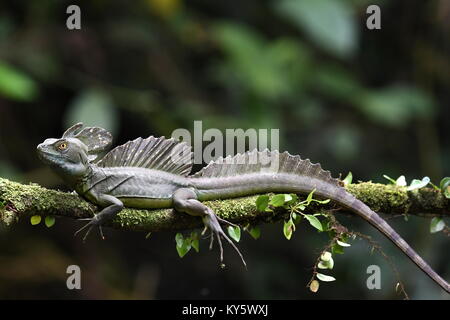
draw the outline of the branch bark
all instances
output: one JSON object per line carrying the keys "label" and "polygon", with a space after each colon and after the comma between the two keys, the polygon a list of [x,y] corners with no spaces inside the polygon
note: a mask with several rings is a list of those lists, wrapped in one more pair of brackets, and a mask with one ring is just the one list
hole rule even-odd
{"label": "branch bark", "polygon": [[[90,217],[99,210],[96,206],[82,199],[76,194],[47,189],[36,184],[26,185],[0,178],[0,224],[11,225],[20,219],[34,215],[46,216],[51,215],[77,219]],[[445,198],[441,192],[431,188],[424,188],[413,191],[408,191],[403,187],[365,182],[353,184],[346,187],[348,191],[365,203],[375,211],[393,215],[400,214],[432,215],[437,216],[450,216],[450,200]],[[201,227],[202,223],[200,218],[178,213],[172,209],[142,210],[126,208],[111,222],[110,226],[115,228],[149,232],[182,230]],[[261,213],[256,211],[255,202],[258,196],[250,196],[241,198],[211,201],[204,203],[209,206],[221,217],[235,223],[250,223],[271,222],[281,219],[287,214],[282,209],[272,213]],[[332,209],[332,205],[309,206],[307,210],[312,211]]]}

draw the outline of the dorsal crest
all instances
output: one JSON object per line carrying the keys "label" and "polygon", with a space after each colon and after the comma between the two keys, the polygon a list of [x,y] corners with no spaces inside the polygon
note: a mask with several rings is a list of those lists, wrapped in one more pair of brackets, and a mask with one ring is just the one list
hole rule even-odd
{"label": "dorsal crest", "polygon": [[111,151],[96,164],[100,167],[138,167],[159,170],[179,175],[186,176],[189,174],[192,168],[192,154],[191,147],[185,143],[177,141],[173,138],[169,139],[162,137],[156,138],[151,136],[145,139],[140,138],[135,139],[115,148]]}
{"label": "dorsal crest", "polygon": [[339,187],[339,180],[332,178],[331,173],[322,169],[319,163],[314,164],[308,159],[302,159],[297,155],[292,155],[287,152],[280,152],[276,150],[272,151],[267,150],[261,151],[256,150],[233,156],[229,156],[225,158],[221,157],[216,160],[211,162],[205,167],[193,175],[194,178],[206,177],[210,178],[215,177],[228,177],[251,173],[273,172],[274,173],[285,173],[315,178]]}
{"label": "dorsal crest", "polygon": [[65,131],[62,138],[75,138],[82,142],[87,148],[88,156],[90,161],[94,160],[98,154],[104,151],[109,147],[112,142],[112,137],[111,133],[104,129],[99,127],[87,127],[83,128],[83,123],[79,122],[72,126]]}

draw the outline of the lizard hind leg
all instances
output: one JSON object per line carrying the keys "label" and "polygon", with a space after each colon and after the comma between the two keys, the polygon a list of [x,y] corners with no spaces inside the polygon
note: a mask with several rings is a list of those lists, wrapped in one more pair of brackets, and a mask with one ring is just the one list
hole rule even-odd
{"label": "lizard hind leg", "polygon": [[219,245],[220,253],[220,261],[223,265],[223,248],[221,238],[225,239],[235,250],[240,257],[245,267],[246,267],[246,263],[240,251],[231,239],[226,235],[221,226],[220,223],[236,226],[230,222],[218,217],[213,210],[198,200],[197,201],[197,196],[194,190],[187,188],[180,188],[173,193],[173,200],[174,208],[178,211],[194,216],[200,216],[205,226],[205,230],[208,229],[211,231],[210,237],[211,235],[210,249],[211,249],[215,236]]}

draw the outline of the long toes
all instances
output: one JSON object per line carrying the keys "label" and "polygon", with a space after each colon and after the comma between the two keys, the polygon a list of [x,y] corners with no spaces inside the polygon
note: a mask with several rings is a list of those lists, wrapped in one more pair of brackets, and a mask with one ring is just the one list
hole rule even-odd
{"label": "long toes", "polygon": [[85,229],[92,224],[90,223],[92,222],[90,222],[86,224],[75,232],[74,235],[75,236],[79,235],[77,234],[79,233]]}
{"label": "long toes", "polygon": [[210,241],[209,250],[212,250],[214,241],[214,232],[211,232],[210,237]]}
{"label": "long toes", "polygon": [[217,216],[216,216],[218,221],[225,224],[229,225],[230,226],[237,227],[239,226],[235,224],[228,221]]}
{"label": "long toes", "polygon": [[99,225],[99,232],[102,239],[103,240],[105,240],[105,236],[104,236],[102,227],[103,226]]}
{"label": "long toes", "polygon": [[219,234],[218,233],[217,238],[219,244],[220,252],[220,261],[222,265],[223,263],[223,248],[221,239]]}
{"label": "long toes", "polygon": [[87,237],[91,231],[94,226],[90,226],[85,234],[83,238],[83,242],[85,242],[87,238]]}
{"label": "long toes", "polygon": [[82,231],[86,229],[88,229],[83,237],[82,241],[85,242],[93,227],[97,226],[99,227],[99,231],[102,238],[103,240],[104,238],[103,231],[100,224],[97,222],[99,221],[89,218],[90,221],[74,233],[74,236],[76,236]]}
{"label": "long toes", "polygon": [[220,256],[221,264],[223,261],[223,248],[221,238],[222,237],[233,247],[240,257],[243,264],[245,268],[247,268],[246,263],[244,259],[242,254],[234,243],[224,232],[220,225],[219,221],[232,226],[238,226],[213,214],[209,215],[204,220],[205,225],[211,230],[211,236],[210,249],[212,246],[214,234],[216,236],[219,244],[220,250]]}
{"label": "long toes", "polygon": [[223,233],[222,232],[223,237],[229,242],[232,247],[233,247],[240,257],[243,264],[246,269],[247,267],[247,266],[242,254],[238,248],[230,238]]}

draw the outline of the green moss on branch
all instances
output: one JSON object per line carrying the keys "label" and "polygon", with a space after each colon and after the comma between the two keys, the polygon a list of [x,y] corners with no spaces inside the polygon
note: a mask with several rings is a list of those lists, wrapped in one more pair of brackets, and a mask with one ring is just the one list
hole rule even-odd
{"label": "green moss on branch", "polygon": [[[51,215],[75,218],[86,218],[98,211],[97,207],[74,194],[47,189],[35,184],[26,185],[0,178],[0,224],[9,225],[23,218],[33,215]],[[450,201],[439,192],[433,189],[425,188],[408,193],[405,188],[366,182],[347,186],[349,191],[376,211],[391,214],[420,214],[425,213],[448,216],[450,211]],[[111,224],[112,227],[133,230],[151,231],[178,230],[188,229],[202,226],[201,219],[178,213],[171,209],[149,210],[127,209],[123,210]],[[206,203],[221,217],[232,222],[244,223],[258,221],[270,222],[282,218],[284,214],[283,210],[272,213],[258,213],[255,208],[256,195],[241,198],[211,201]]]}

